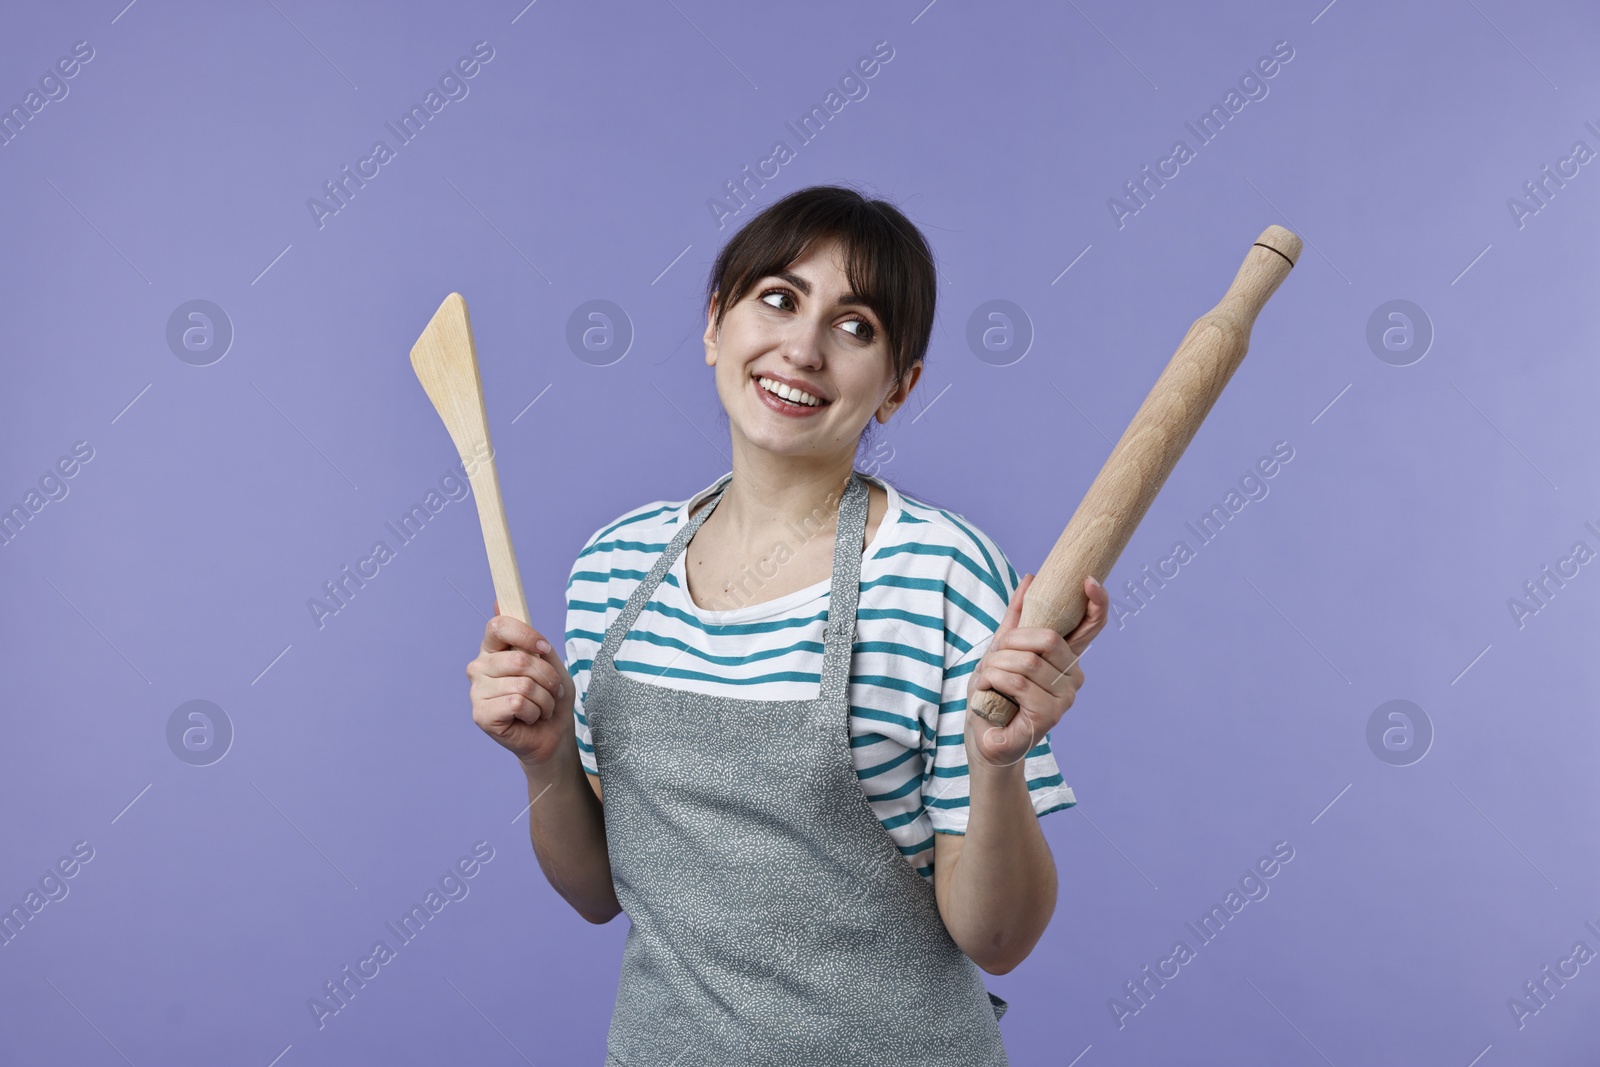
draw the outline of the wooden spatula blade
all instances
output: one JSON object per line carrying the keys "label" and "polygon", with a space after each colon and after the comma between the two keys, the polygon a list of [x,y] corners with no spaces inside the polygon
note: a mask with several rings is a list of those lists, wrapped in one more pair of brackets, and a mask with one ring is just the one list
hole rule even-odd
{"label": "wooden spatula blade", "polygon": [[448,431],[472,485],[500,612],[530,622],[501,496],[479,370],[466,302],[459,293],[451,293],[445,298],[410,351],[413,369]]}

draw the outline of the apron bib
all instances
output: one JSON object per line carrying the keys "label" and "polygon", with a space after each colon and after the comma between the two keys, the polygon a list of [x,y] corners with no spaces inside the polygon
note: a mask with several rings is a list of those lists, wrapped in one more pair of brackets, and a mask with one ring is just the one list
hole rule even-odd
{"label": "apron bib", "polygon": [[1009,1067],[997,1022],[1007,1004],[985,991],[980,970],[949,937],[931,884],[908,864],[867,801],[849,749],[848,694],[868,496],[867,483],[854,471],[839,508],[820,693],[813,700],[763,701],[720,697],[647,684],[616,672],[614,655],[672,563],[720,500],[731,474],[701,511],[684,523],[609,628],[593,660],[585,704],[599,774],[614,890],[630,921],[607,1043],[607,1067],[910,1067]]}

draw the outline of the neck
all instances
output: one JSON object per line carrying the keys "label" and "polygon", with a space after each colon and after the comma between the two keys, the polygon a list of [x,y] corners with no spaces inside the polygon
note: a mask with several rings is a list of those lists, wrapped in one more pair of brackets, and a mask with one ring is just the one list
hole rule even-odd
{"label": "neck", "polygon": [[712,517],[732,541],[748,545],[770,541],[774,533],[834,531],[839,507],[853,470],[853,454],[824,461],[801,460],[764,453],[742,460],[736,449],[733,475]]}

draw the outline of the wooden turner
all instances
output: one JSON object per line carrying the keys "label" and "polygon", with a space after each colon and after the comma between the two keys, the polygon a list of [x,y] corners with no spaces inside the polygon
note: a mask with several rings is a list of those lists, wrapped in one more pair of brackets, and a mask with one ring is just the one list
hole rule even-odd
{"label": "wooden turner", "polygon": [[531,624],[501,496],[488,425],[481,381],[466,303],[460,293],[451,293],[445,298],[410,351],[411,365],[453,440],[473,490],[500,612]]}

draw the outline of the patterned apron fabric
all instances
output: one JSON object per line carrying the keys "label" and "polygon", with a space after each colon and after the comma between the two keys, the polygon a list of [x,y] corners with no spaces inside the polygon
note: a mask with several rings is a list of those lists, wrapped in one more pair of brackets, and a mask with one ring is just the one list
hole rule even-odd
{"label": "patterned apron fabric", "polygon": [[854,471],[839,508],[820,693],[813,700],[763,701],[719,697],[644,683],[616,672],[615,653],[672,563],[720,501],[731,474],[699,513],[686,521],[610,627],[593,661],[585,706],[604,794],[604,817],[615,892],[630,921],[608,1041],[607,1067],[855,1067],[1008,1067],[998,1023],[1007,1003],[986,992],[979,968],[955,945],[942,921],[932,885],[906,861],[867,801],[849,751],[848,694],[868,496],[867,483]]}

